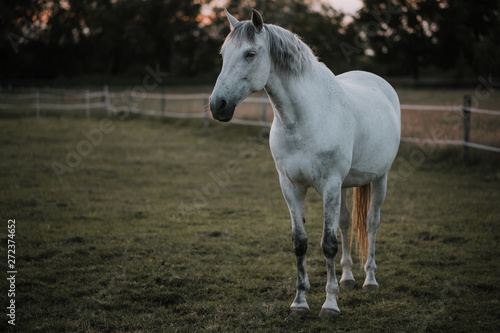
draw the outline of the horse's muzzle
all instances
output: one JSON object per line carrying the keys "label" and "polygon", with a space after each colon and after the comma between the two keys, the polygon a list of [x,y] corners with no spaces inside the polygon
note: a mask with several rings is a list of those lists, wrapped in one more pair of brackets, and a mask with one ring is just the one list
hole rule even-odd
{"label": "horse's muzzle", "polygon": [[235,109],[236,105],[235,103],[231,103],[226,100],[222,98],[214,98],[210,97],[210,108],[213,118],[219,121],[223,122],[227,122],[231,120],[234,114]]}

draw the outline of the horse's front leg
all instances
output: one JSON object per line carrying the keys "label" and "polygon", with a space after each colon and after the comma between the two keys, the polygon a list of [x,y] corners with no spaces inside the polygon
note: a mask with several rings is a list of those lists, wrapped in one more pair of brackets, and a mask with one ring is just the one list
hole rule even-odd
{"label": "horse's front leg", "polygon": [[280,182],[283,194],[290,211],[292,226],[292,241],[296,257],[298,277],[296,288],[296,296],[291,306],[291,316],[298,317],[305,315],[308,311],[309,307],[306,301],[306,294],[310,287],[306,267],[307,238],[304,227],[305,221],[304,200],[307,189],[298,187],[291,183],[289,179],[285,177],[280,177]]}
{"label": "horse's front leg", "polygon": [[328,187],[323,195],[324,207],[324,224],[322,240],[322,249],[326,258],[327,270],[326,300],[322,307],[319,317],[322,318],[329,318],[341,314],[337,302],[337,295],[339,290],[339,286],[335,272],[335,258],[338,251],[337,232],[339,224],[339,220],[341,204],[341,185],[340,184],[333,184]]}

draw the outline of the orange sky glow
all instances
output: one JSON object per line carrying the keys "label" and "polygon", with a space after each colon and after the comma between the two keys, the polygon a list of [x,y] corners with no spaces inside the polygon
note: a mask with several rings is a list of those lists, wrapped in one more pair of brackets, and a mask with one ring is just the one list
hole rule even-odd
{"label": "orange sky glow", "polygon": [[[212,10],[215,7],[221,8],[228,5],[229,0],[215,0],[208,2],[210,3],[205,5],[206,1],[200,0],[199,1],[202,5],[202,9],[200,17],[196,20],[204,26],[206,25],[210,25],[215,16]],[[323,0],[323,2],[331,5],[335,9],[343,12],[349,15],[354,15],[362,6],[362,0]]]}

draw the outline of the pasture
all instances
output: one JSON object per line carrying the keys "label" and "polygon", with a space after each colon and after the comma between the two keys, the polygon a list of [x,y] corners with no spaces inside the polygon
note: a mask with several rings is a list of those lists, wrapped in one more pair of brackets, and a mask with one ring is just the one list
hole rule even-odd
{"label": "pasture", "polygon": [[[333,321],[321,321],[316,317],[324,300],[326,269],[320,243],[322,228],[322,201],[311,189],[306,200],[306,230],[309,238],[308,267],[311,286],[308,299],[311,311],[305,319],[294,319],[287,316],[295,293],[296,271],[288,210],[281,194],[276,172],[266,137],[259,134],[261,129],[212,123],[206,130],[200,120],[112,119],[103,127],[100,118],[49,117],[45,118],[1,118],[1,196],[3,220],[16,219],[16,327],[7,325],[5,313],[1,322],[2,331],[33,332],[323,332],[332,331],[375,332],[470,332],[493,331],[499,327],[500,291],[500,204],[500,175],[497,162],[490,166],[478,165],[465,169],[460,164],[460,150],[450,149],[427,151],[424,160],[412,164],[412,153],[422,148],[403,144],[390,176],[388,194],[382,210],[382,221],[377,240],[377,255],[379,291],[368,292],[361,290],[364,274],[355,254],[354,274],[357,284],[354,290],[341,290],[339,296],[340,316]],[[2,253],[6,259],[7,227],[0,230]],[[81,132],[94,133],[99,129],[103,136],[94,135],[94,144]],[[5,277],[1,284],[2,294],[9,289]],[[340,278],[340,251],[337,257],[337,277]],[[66,167],[54,172],[54,161]],[[72,155],[80,149],[80,159]]]}

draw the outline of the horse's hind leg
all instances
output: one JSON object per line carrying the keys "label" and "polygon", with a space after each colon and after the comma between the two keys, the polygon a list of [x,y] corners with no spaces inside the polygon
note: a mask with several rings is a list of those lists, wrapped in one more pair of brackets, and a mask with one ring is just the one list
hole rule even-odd
{"label": "horse's hind leg", "polygon": [[375,244],[376,236],[380,223],[380,211],[386,195],[387,183],[387,174],[372,182],[371,200],[370,207],[367,218],[368,246],[368,257],[364,269],[366,274],[366,278],[362,288],[368,290],[374,290],[378,289],[378,284],[375,278],[375,272],[377,267],[375,261]]}
{"label": "horse's hind leg", "polygon": [[322,241],[322,249],[326,259],[327,269],[326,300],[322,307],[319,317],[322,318],[330,318],[341,313],[337,304],[338,284],[335,272],[335,258],[338,251],[337,235],[337,231],[339,224],[339,220],[342,194],[340,181],[339,183],[333,183],[325,189],[325,193],[323,193],[324,209],[324,225]]}
{"label": "horse's hind leg", "polygon": [[340,281],[340,286],[344,288],[351,289],[354,287],[355,281],[352,272],[351,268],[353,263],[350,254],[350,249],[349,236],[348,231],[350,222],[350,218],[346,200],[346,189],[342,189],[341,200],[340,218],[339,221],[341,234],[342,244],[342,257],[340,262],[342,267],[343,271],[342,277]]}
{"label": "horse's hind leg", "polygon": [[306,267],[307,238],[304,225],[305,221],[304,199],[306,193],[306,189],[299,189],[292,184],[286,177],[280,177],[280,183],[285,200],[289,208],[292,222],[292,240],[296,257],[298,278],[296,288],[296,296],[291,306],[291,311],[290,315],[296,317],[300,317],[308,313],[309,307],[306,301],[306,294],[310,287]]}

